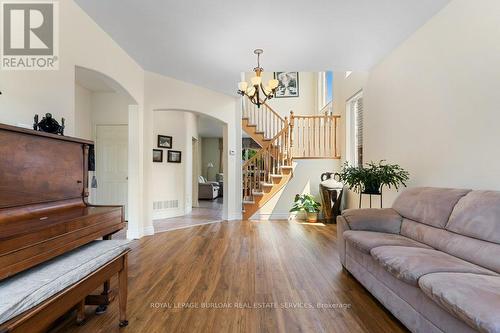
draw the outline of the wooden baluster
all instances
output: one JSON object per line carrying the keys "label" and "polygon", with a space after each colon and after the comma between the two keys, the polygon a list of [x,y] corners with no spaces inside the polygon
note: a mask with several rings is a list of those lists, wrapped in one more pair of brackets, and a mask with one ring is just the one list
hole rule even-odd
{"label": "wooden baluster", "polygon": [[307,120],[307,156],[311,156],[311,118],[306,118]]}
{"label": "wooden baluster", "polygon": [[[289,137],[289,142],[291,154],[293,154],[294,140],[294,115],[293,111],[290,111],[290,115],[289,132],[290,130]],[[286,127],[286,124],[285,125]]]}
{"label": "wooden baluster", "polygon": [[323,154],[326,158],[328,156],[327,145],[327,123],[328,119],[327,112],[325,112],[324,120],[323,124],[324,136],[324,141]]}
{"label": "wooden baluster", "polygon": [[271,124],[271,116],[272,116],[271,112],[267,109],[267,124],[268,138],[273,138]]}
{"label": "wooden baluster", "polygon": [[329,152],[328,152],[331,157],[333,152],[332,145],[332,138],[333,128],[332,119],[329,115],[328,121],[329,119]]}
{"label": "wooden baluster", "polygon": [[334,156],[336,157],[340,156],[339,155],[337,151],[337,117],[334,117],[334,130],[333,134],[334,138]]}
{"label": "wooden baluster", "polygon": [[299,120],[301,131],[301,141],[300,145],[299,145],[301,149],[299,154],[302,158],[303,155],[304,157],[306,152],[305,149],[305,144],[304,146],[305,140],[305,133],[304,118],[299,118]]}
{"label": "wooden baluster", "polygon": [[316,142],[316,132],[317,134],[316,127],[316,123],[319,118],[312,118],[313,124],[313,134],[312,132],[313,138],[313,156],[316,156],[317,151]]}
{"label": "wooden baluster", "polygon": [[[288,128],[285,132],[284,141],[283,139],[284,143],[283,141],[284,148],[283,151],[285,153],[287,150],[288,144],[289,142],[287,132],[288,134]],[[285,122],[288,123],[288,119],[289,118],[285,117]],[[288,163],[285,161],[284,159],[284,163]],[[287,156],[286,156],[287,159],[289,157]],[[285,158],[285,156],[283,157]]]}
{"label": "wooden baluster", "polygon": [[260,115],[261,113],[259,108],[256,108],[256,119],[257,117],[256,122],[257,120],[256,126],[257,124],[256,129],[258,131],[260,131]]}
{"label": "wooden baluster", "polygon": [[273,113],[271,120],[272,118],[271,129],[272,137],[273,137],[277,134],[276,129],[276,117]]}

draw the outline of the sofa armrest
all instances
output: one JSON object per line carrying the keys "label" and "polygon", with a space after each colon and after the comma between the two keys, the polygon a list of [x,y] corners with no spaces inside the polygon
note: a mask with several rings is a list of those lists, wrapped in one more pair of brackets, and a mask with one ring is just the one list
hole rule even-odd
{"label": "sofa armrest", "polygon": [[346,242],[343,236],[344,231],[350,230],[349,226],[346,220],[343,216],[339,215],[337,218],[336,222],[337,226],[337,246],[341,263],[344,268],[346,265]]}
{"label": "sofa armrest", "polygon": [[342,216],[345,220],[350,229],[355,230],[382,232],[395,234],[399,234],[400,232],[402,221],[402,216],[398,214],[393,208],[377,209],[373,209],[349,209],[342,212]]}

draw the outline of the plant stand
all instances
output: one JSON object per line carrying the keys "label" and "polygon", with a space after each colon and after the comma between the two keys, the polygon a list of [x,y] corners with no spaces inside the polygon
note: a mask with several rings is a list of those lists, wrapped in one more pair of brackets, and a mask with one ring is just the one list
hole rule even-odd
{"label": "plant stand", "polygon": [[382,191],[381,189],[380,193],[369,193],[361,191],[360,190],[359,201],[359,208],[362,208],[362,195],[369,195],[369,208],[372,208],[372,197],[373,195],[378,196],[380,196],[380,208],[384,207],[383,206],[383,198]]}

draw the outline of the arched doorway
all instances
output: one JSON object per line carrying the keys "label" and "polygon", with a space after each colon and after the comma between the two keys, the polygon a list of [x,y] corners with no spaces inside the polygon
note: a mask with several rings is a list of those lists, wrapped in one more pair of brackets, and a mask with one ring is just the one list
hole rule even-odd
{"label": "arched doorway", "polygon": [[127,237],[132,238],[140,237],[140,218],[141,204],[139,183],[141,183],[140,163],[141,159],[139,147],[139,130],[138,125],[139,107],[137,102],[120,83],[103,73],[83,67],[75,66],[75,135],[95,142],[96,169],[89,172],[89,201],[94,204],[119,204],[125,206],[125,217],[128,222]]}
{"label": "arched doorway", "polygon": [[[228,204],[224,189],[227,185],[228,181],[225,171],[227,167],[227,151],[225,137],[227,130],[227,124],[221,120],[200,112],[190,110],[168,109],[155,109],[153,113],[153,127],[155,147],[153,153],[157,155],[158,161],[153,163],[152,177],[153,181],[153,216],[155,232],[159,232],[184,227],[214,222],[227,219]],[[180,161],[171,160],[173,154],[180,156]],[[166,140],[166,145],[161,144],[159,140]]]}

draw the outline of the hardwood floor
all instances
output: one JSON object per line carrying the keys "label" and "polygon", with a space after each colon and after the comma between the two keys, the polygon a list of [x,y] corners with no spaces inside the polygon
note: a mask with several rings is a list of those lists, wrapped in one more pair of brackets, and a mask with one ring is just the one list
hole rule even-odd
{"label": "hardwood floor", "polygon": [[55,328],[55,332],[218,332],[405,332],[404,327],[393,317],[358,283],[341,269],[336,248],[336,225],[314,226],[285,221],[243,222],[221,222],[161,233],[141,239],[135,243],[129,257],[129,300],[128,304],[129,326],[119,330],[117,301],[112,304],[104,315],[96,316],[90,306],[86,310],[89,320],[83,327],[77,327],[72,318]]}
{"label": "hardwood floor", "polygon": [[221,197],[214,200],[199,200],[199,207],[193,207],[192,213],[179,217],[163,219],[154,221],[155,232],[161,232],[178,229],[209,223],[218,222],[222,220],[223,204],[223,198]]}

